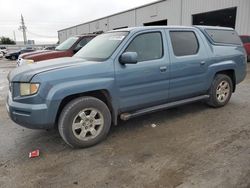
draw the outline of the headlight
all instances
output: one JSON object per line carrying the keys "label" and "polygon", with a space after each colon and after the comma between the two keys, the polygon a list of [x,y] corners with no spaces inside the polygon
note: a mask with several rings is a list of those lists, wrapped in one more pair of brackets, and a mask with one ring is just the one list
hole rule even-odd
{"label": "headlight", "polygon": [[34,63],[34,60],[28,59],[24,59],[24,62],[25,60],[27,64],[31,64]]}
{"label": "headlight", "polygon": [[26,96],[36,94],[38,91],[40,84],[36,83],[20,83],[20,95],[22,96]]}
{"label": "headlight", "polygon": [[29,64],[33,64],[34,62],[34,60],[28,59],[26,59],[18,58],[17,63],[17,67],[20,66]]}

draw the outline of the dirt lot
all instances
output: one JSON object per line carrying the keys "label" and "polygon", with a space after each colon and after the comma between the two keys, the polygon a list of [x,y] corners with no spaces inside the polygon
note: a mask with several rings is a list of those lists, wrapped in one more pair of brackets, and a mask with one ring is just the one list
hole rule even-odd
{"label": "dirt lot", "polygon": [[[6,76],[15,65],[13,61],[0,60],[0,178],[0,187],[8,187],[12,188],[19,187],[95,187],[101,188],[110,187],[114,188],[123,187],[144,187],[148,188],[157,187],[167,188],[172,187],[182,188],[187,187],[223,187],[227,188],[240,187],[250,187],[250,75],[237,87],[237,91],[233,96],[230,103],[225,108],[213,109],[202,103],[197,103],[155,113],[125,122],[121,122],[119,126],[113,127],[108,138],[100,144],[91,148],[79,150],[73,150],[64,143],[56,131],[46,131],[30,130],[19,126],[12,122],[7,115],[5,108],[5,96],[8,88]],[[40,149],[42,155],[38,158],[28,159],[28,152],[35,149]],[[150,124],[157,124],[154,128]]]}

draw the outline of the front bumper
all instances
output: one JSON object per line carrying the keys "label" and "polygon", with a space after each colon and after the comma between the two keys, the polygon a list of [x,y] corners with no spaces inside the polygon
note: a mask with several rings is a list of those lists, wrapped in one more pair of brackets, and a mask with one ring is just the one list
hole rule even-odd
{"label": "front bumper", "polygon": [[55,126],[53,122],[49,122],[50,117],[49,119],[48,109],[46,104],[25,104],[16,102],[12,100],[12,97],[10,91],[7,97],[6,108],[11,119],[16,123],[24,127],[32,129],[51,129]]}

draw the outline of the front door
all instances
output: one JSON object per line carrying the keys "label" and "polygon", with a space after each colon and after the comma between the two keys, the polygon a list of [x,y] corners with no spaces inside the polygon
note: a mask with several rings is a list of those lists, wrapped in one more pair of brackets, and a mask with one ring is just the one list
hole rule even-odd
{"label": "front door", "polygon": [[119,96],[119,103],[121,111],[126,111],[133,110],[155,105],[167,100],[168,98],[169,83],[170,71],[170,64],[168,52],[166,44],[166,37],[165,33],[161,30],[147,32],[137,33],[130,39],[129,43],[125,46],[120,55],[125,52],[137,52],[138,56],[138,64],[127,64],[123,65],[119,63],[119,57],[116,61],[115,68],[116,78],[116,82],[118,90]]}

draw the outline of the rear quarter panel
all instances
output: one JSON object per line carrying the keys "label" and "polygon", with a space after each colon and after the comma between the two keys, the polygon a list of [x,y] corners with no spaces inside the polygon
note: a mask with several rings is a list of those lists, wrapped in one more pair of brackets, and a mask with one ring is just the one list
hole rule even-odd
{"label": "rear quarter panel", "polygon": [[233,70],[235,74],[236,84],[240,83],[245,77],[246,75],[246,64],[244,48],[241,46],[220,45],[211,45],[211,58],[209,59],[208,68],[208,85],[210,86],[213,80],[216,73],[227,70]]}

